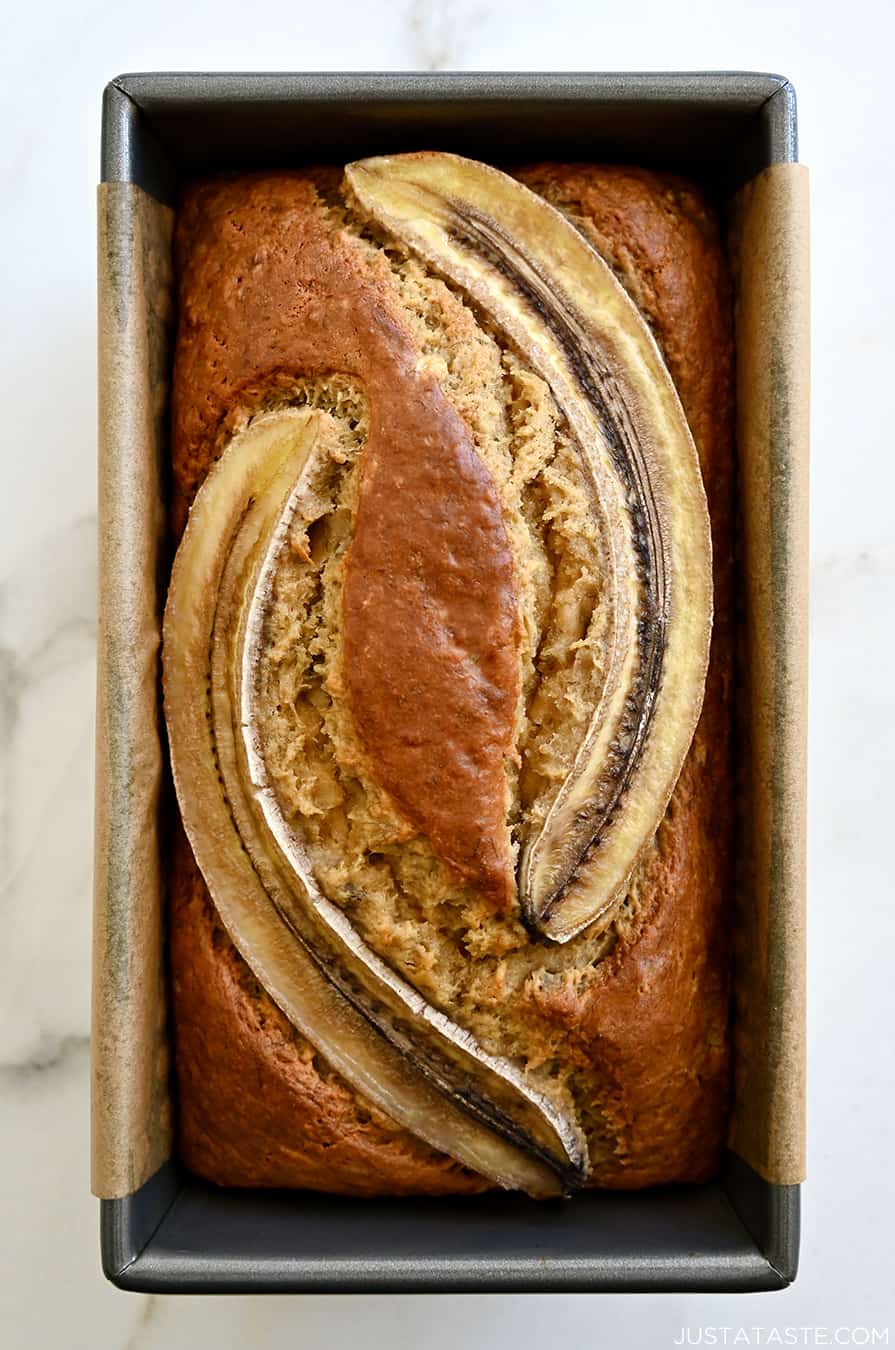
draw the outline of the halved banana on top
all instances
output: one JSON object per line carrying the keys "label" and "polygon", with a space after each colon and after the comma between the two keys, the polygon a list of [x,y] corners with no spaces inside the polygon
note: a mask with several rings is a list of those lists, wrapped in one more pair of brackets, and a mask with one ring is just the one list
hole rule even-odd
{"label": "halved banana on top", "polygon": [[593,508],[603,538],[611,607],[605,680],[571,770],[534,836],[521,839],[519,899],[531,928],[561,943],[601,918],[607,923],[642,850],[661,822],[701,711],[711,629],[712,597],[710,526],[698,459],[674,386],[647,325],[604,261],[567,218],[515,180],[485,165],[440,152],[368,159],[347,166],[347,179],[359,208],[466,295],[482,316],[547,383],[590,475]]}
{"label": "halved banana on top", "polygon": [[587,1171],[586,1145],[577,1123],[537,1090],[509,1060],[487,1054],[471,1035],[430,1005],[363,942],[342,910],[321,894],[300,840],[287,822],[268,779],[255,711],[259,657],[273,577],[314,465],[319,415],[304,408],[261,415],[231,441],[200,489],[174,563],[164,620],[164,690],[172,769],[184,825],[197,861],[226,929],[259,980],[293,1023],[353,1086],[419,1137],[504,1186],[547,1195],[581,1183]]}

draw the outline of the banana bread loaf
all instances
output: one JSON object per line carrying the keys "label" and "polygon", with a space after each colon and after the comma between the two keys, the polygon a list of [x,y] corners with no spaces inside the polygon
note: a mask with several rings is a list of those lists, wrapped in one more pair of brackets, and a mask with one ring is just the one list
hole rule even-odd
{"label": "banana bread loaf", "polygon": [[[695,441],[711,520],[714,620],[701,715],[667,809],[610,910],[554,941],[523,912],[516,881],[528,834],[541,830],[579,758],[584,724],[600,694],[604,637],[594,616],[609,612],[594,513],[563,409],[522,343],[494,322],[479,298],[371,218],[337,169],[270,173],[213,179],[186,188],[177,215],[178,326],[172,396],[173,533],[180,538],[197,492],[227,445],[276,409],[312,410],[321,468],[271,584],[257,668],[257,718],[271,784],[325,901],[347,916],[369,952],[498,1061],[511,1063],[581,1129],[586,1184],[617,1188],[707,1179],[718,1169],[729,1103],[728,948],[733,781],[731,757],[733,469],[731,304],[718,221],[698,188],[673,176],[633,168],[546,164],[518,169],[515,177],[569,218],[619,279],[657,340]],[[395,1122],[296,1027],[233,944],[180,829],[170,864],[170,947],[180,1155],[188,1167],[221,1185],[303,1187],[356,1195],[477,1192],[490,1180]]]}

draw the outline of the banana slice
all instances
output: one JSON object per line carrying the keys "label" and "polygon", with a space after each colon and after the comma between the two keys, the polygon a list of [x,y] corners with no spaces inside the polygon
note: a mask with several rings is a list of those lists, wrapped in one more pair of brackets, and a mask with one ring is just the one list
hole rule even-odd
{"label": "banana slice", "polygon": [[486,1053],[471,1036],[427,1003],[362,941],[345,914],[320,892],[301,842],[285,819],[267,777],[256,714],[258,657],[274,574],[314,459],[318,415],[305,409],[288,409],[258,417],[229,444],[199,492],[174,564],[164,621],[164,692],[173,774],[184,824],[199,865],[225,926],[253,972],[294,1024],[354,1086],[401,1125],[499,1184],[541,1195],[559,1192],[582,1182],[587,1170],[586,1146],[578,1126],[530,1084],[511,1062]]}
{"label": "banana slice", "polygon": [[439,152],[367,159],[347,166],[347,180],[360,210],[463,292],[483,317],[549,385],[590,477],[593,511],[604,545],[609,596],[606,673],[601,692],[573,765],[538,829],[522,839],[519,878],[520,903],[532,929],[562,943],[589,925],[608,924],[642,850],[661,822],[701,712],[712,619],[710,522],[696,452],[670,376],[643,319],[604,262],[567,218],[515,180],[482,164]]}

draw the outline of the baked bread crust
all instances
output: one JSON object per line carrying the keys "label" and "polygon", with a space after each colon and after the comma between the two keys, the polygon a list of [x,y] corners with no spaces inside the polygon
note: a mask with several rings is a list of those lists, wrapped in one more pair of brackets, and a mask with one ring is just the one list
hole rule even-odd
{"label": "baked bread crust", "polygon": [[[713,525],[716,617],[703,714],[669,810],[638,871],[637,901],[620,915],[615,945],[584,990],[564,983],[536,987],[534,1006],[553,1036],[561,1033],[565,1052],[602,1085],[592,1108],[609,1145],[593,1166],[591,1183],[619,1188],[707,1178],[716,1170],[725,1133],[729,1091],[727,942],[732,794],[730,751],[732,491],[732,340],[728,285],[716,219],[697,190],[676,178],[635,169],[542,165],[519,171],[521,179],[573,216],[615,270],[652,326],[678,390],[698,448]],[[259,987],[221,928],[183,836],[179,837],[171,865],[171,958],[179,1101],[179,1149],[188,1167],[223,1185],[308,1187],[354,1194],[454,1193],[481,1190],[486,1184],[386,1120],[325,1066]],[[302,236],[317,188],[326,189],[332,175],[280,174],[218,181],[188,189],[178,216],[179,327],[174,374],[172,456],[174,530],[181,531],[191,499],[241,411],[256,405],[261,392],[296,367],[281,295],[264,294],[269,324],[259,337],[263,315],[246,310],[240,294],[241,279]]]}

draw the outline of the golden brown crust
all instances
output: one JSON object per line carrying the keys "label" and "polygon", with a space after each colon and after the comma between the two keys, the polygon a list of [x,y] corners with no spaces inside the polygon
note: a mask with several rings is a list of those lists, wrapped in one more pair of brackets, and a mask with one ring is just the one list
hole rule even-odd
{"label": "golden brown crust", "polygon": [[[594,1167],[593,1184],[621,1187],[706,1178],[717,1169],[728,1108],[727,986],[727,921],[732,784],[729,758],[732,446],[730,305],[717,223],[696,190],[677,179],[634,169],[544,165],[521,171],[521,179],[573,215],[614,268],[655,329],[699,448],[712,519],[715,548],[716,620],[703,715],[669,812],[639,873],[638,901],[619,925],[619,940],[584,991],[549,984],[529,992],[546,1034],[562,1033],[568,1058],[587,1066],[603,1086],[593,1107],[612,1145]],[[318,1062],[252,978],[220,928],[186,845],[179,846],[172,870],[172,957],[182,1156],[194,1169],[223,1184],[305,1186],[362,1194],[470,1191],[480,1183],[371,1111]],[[261,389],[288,377],[296,345],[283,360],[284,293],[260,291],[267,314],[247,310],[239,287],[245,267],[270,264],[272,208],[289,205],[283,227],[301,235],[312,190],[306,175],[279,175],[204,185],[189,192],[179,215],[180,324],[174,382],[174,523],[179,532],[192,496],[241,409],[256,407]],[[265,208],[247,220],[246,193]]]}
{"label": "golden brown crust", "polygon": [[402,381],[390,381],[390,397],[401,405],[377,437],[378,403],[375,390],[371,397],[371,433],[367,441],[354,533],[346,558],[342,610],[343,663],[349,705],[374,777],[447,863],[505,911],[515,891],[507,828],[505,757],[512,753],[518,685],[518,638],[513,561],[494,484],[459,416],[450,407],[430,375],[424,392],[407,372]]}

